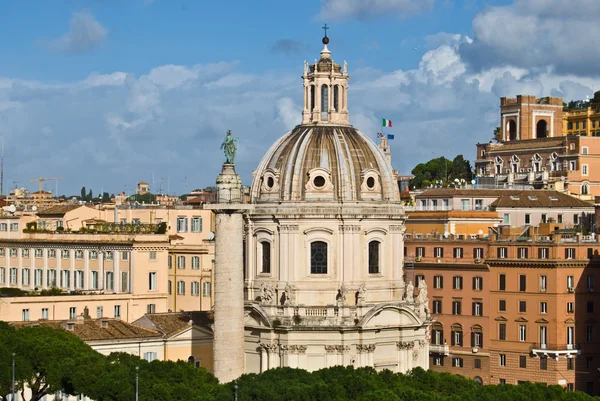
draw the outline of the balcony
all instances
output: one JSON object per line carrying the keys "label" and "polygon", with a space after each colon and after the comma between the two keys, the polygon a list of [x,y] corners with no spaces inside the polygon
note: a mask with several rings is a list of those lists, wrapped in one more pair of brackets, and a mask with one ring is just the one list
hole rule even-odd
{"label": "balcony", "polygon": [[429,350],[430,354],[440,354],[446,356],[450,355],[449,354],[449,345],[445,344],[430,344],[429,346]]}
{"label": "balcony", "polygon": [[532,346],[531,351],[534,356],[541,357],[549,357],[557,359],[561,356],[569,358],[579,355],[581,352],[581,348],[580,344],[553,344],[537,343]]}

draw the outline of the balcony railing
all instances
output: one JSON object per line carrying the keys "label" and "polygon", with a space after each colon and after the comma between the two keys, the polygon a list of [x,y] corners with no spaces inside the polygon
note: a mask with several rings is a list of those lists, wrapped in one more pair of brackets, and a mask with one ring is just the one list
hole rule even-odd
{"label": "balcony railing", "polygon": [[418,206],[405,207],[404,210],[409,212],[424,211],[460,211],[464,212],[483,211],[491,211],[489,206],[460,207],[446,206],[436,206],[430,205],[426,206],[422,205],[416,205]]}
{"label": "balcony railing", "polygon": [[442,345],[438,344],[430,344],[429,347],[429,352],[433,354],[441,354],[447,356],[449,355],[449,345],[445,344]]}
{"label": "balcony railing", "polygon": [[229,204],[242,203],[242,195],[239,189],[230,190],[222,189],[218,189],[215,203],[222,203]]}
{"label": "balcony railing", "polygon": [[563,356],[573,356],[578,355],[581,351],[581,344],[557,344],[539,343],[535,343],[531,348],[531,352],[536,356],[556,357]]}

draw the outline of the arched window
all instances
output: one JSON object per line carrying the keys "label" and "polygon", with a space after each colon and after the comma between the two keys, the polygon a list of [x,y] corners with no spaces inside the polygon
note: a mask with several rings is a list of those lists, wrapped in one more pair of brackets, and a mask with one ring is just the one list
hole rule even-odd
{"label": "arched window", "polygon": [[516,140],[517,138],[517,128],[516,123],[514,120],[510,120],[507,124],[508,132],[510,141],[511,140]]}
{"label": "arched window", "polygon": [[375,274],[380,273],[380,266],[379,268],[380,260],[380,243],[377,241],[370,241],[368,245],[368,264],[369,274]]}
{"label": "arched window", "polygon": [[311,274],[327,274],[327,244],[322,241],[316,241],[311,243],[311,253],[310,257],[311,267]]}
{"label": "arched window", "polygon": [[193,356],[189,356],[188,361],[188,363],[195,364],[195,357]]}
{"label": "arched window", "polygon": [[260,242],[261,247],[262,259],[262,273],[271,273],[271,250],[270,243],[266,241],[262,241],[264,242]]}
{"label": "arched window", "polygon": [[339,110],[339,85],[335,85],[334,87],[333,98],[333,107],[334,111],[338,112]]}
{"label": "arched window", "polygon": [[451,336],[451,345],[454,346],[462,346],[463,344],[463,335],[462,326],[459,324],[455,324],[450,328],[452,329]]}
{"label": "arched window", "polygon": [[437,322],[433,324],[432,328],[432,332],[431,343],[435,345],[442,345],[444,344],[444,340],[443,327],[441,323]]}
{"label": "arched window", "polygon": [[548,127],[546,120],[540,120],[536,125],[536,137],[539,138],[545,138],[547,137]]}
{"label": "arched window", "polygon": [[588,195],[589,193],[589,185],[587,183],[583,183],[581,187],[581,194],[584,195]]}
{"label": "arched window", "polygon": [[474,348],[482,348],[483,346],[483,330],[482,326],[478,325],[475,325],[471,327],[471,346]]}
{"label": "arched window", "polygon": [[321,88],[321,120],[328,120],[328,115],[329,107],[328,109],[329,93],[329,87],[326,85],[322,85]]}
{"label": "arched window", "polygon": [[311,112],[314,110],[315,104],[315,86],[313,85],[311,85],[310,90],[310,110]]}

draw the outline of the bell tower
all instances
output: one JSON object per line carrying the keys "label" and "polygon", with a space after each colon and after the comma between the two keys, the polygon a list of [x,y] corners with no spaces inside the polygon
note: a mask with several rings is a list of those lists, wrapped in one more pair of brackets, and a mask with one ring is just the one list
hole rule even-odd
{"label": "bell tower", "polygon": [[320,54],[320,59],[309,66],[305,60],[304,65],[303,83],[304,93],[304,106],[302,116],[302,125],[314,124],[319,125],[350,125],[348,117],[347,100],[347,93],[349,77],[347,73],[347,65],[344,60],[343,68],[331,59],[331,53],[328,48],[329,40],[327,33],[328,26],[324,25],[325,35],[322,40],[324,47]]}

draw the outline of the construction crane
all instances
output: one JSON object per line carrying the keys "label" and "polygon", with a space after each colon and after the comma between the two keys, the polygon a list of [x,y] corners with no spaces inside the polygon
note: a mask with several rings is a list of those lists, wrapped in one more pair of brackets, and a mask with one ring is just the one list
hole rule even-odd
{"label": "construction crane", "polygon": [[55,181],[62,180],[62,178],[48,178],[38,177],[40,178],[30,180],[30,182],[37,182],[39,183],[38,202],[38,207],[42,205],[43,199],[43,182],[48,181]]}

